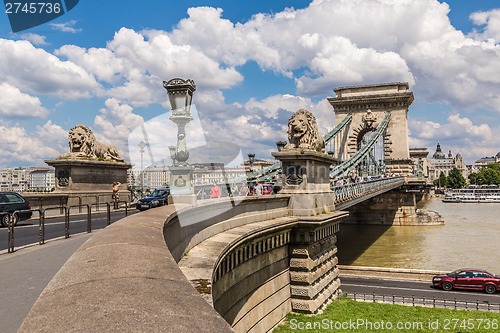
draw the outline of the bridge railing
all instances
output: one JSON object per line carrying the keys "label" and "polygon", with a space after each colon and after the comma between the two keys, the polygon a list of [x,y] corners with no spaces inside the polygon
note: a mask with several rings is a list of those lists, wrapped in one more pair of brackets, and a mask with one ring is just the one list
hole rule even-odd
{"label": "bridge railing", "polygon": [[[107,225],[111,225],[111,213],[112,207],[116,204],[123,208],[125,213],[126,218],[129,214],[128,202],[124,200],[120,201],[110,202],[102,202],[98,204],[70,205],[72,206],[65,205],[63,206],[48,207],[41,209],[17,210],[11,213],[5,212],[0,213],[0,218],[8,217],[7,222],[7,249],[9,254],[15,252],[15,230],[17,225],[15,216],[21,214],[19,213],[29,211],[38,213],[38,217],[31,217],[28,221],[38,220],[39,230],[38,235],[39,237],[38,244],[41,245],[45,244],[46,237],[45,236],[46,223],[44,222],[48,219],[57,217],[64,218],[64,238],[69,238],[71,234],[70,231],[70,220],[72,216],[86,216],[87,228],[87,233],[92,233],[92,209],[95,205],[94,213],[99,211],[97,205],[106,205],[106,211]],[[56,214],[50,214],[50,212],[54,210],[60,212]],[[80,213],[82,207],[85,208],[86,213]],[[80,212],[73,213],[76,208]]]}
{"label": "bridge railing", "polygon": [[425,298],[424,296],[406,295],[398,295],[394,294],[390,295],[376,295],[375,293],[367,294],[365,293],[348,292],[344,293],[344,297],[351,299],[355,301],[378,303],[395,304],[411,306],[417,306],[437,308],[444,308],[458,310],[474,310],[494,312],[500,312],[500,303],[493,303],[476,301],[460,300],[456,298],[438,298],[434,297],[430,298]]}
{"label": "bridge railing", "polygon": [[340,186],[334,186],[332,189],[335,195],[335,203],[336,205],[341,203],[359,198],[370,194],[379,192],[385,190],[389,190],[404,184],[404,177],[391,177],[389,178],[381,178],[373,180],[353,183],[348,184]]}

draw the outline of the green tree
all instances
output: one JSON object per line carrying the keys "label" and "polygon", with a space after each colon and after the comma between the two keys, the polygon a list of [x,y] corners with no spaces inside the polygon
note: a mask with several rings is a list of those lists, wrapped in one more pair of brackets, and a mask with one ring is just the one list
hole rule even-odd
{"label": "green tree", "polygon": [[465,179],[461,173],[457,168],[453,168],[449,173],[448,177],[446,179],[447,187],[455,189],[462,188],[464,188],[467,184]]}
{"label": "green tree", "polygon": [[438,187],[447,187],[447,178],[443,171],[442,173],[441,171],[439,178],[435,180],[434,181],[434,185]]}
{"label": "green tree", "polygon": [[469,179],[471,184],[484,185],[491,185],[493,184],[500,185],[500,163],[494,163],[488,165],[477,172],[469,175]]}

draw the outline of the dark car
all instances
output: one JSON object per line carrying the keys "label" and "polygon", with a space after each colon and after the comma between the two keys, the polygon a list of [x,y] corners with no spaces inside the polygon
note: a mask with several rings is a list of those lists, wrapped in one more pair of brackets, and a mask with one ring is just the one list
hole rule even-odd
{"label": "dark car", "polygon": [[20,221],[29,219],[32,215],[31,206],[29,202],[21,195],[17,193],[13,192],[0,192],[0,215],[1,219],[0,221],[3,226],[7,227],[10,219],[12,216],[13,220],[11,222],[15,225]]}
{"label": "dark car", "polygon": [[460,269],[453,272],[446,274],[434,276],[432,280],[433,286],[441,288],[447,291],[454,289],[483,290],[489,294],[493,294],[500,289],[500,277],[481,269]]}
{"label": "dark car", "polygon": [[167,204],[168,197],[170,194],[170,188],[161,188],[159,189],[155,189],[152,193],[145,197],[138,200],[137,205],[136,203],[136,208],[142,211],[147,209],[165,205]]}

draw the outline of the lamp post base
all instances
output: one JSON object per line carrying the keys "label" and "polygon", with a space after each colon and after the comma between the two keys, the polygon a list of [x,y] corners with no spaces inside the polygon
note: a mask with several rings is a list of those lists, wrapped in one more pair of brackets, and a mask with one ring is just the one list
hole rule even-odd
{"label": "lamp post base", "polygon": [[197,203],[197,198],[195,194],[183,194],[185,195],[179,194],[177,195],[173,194],[168,197],[168,204],[184,204],[192,206],[195,206]]}

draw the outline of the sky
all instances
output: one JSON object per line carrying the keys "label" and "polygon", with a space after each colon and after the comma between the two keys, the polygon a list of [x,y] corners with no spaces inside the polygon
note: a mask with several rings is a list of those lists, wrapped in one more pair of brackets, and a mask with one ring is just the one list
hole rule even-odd
{"label": "sky", "polygon": [[0,167],[44,166],[45,162],[69,151],[68,131],[77,124],[89,125],[100,142],[116,146],[121,155],[136,166],[139,162],[138,142],[146,139],[150,145],[145,154],[145,165],[169,162],[168,145],[175,145],[176,127],[169,119],[170,105],[162,83],[176,77],[194,79],[197,87],[193,100],[193,121],[187,127],[187,141],[190,148],[203,147],[203,143],[215,141],[227,142],[240,147],[241,157],[254,152],[257,158],[272,159],[276,141],[286,139],[286,124],[293,112],[303,107],[316,115],[321,133],[325,134],[335,126],[334,111],[325,98],[335,96],[333,89],[346,86],[394,82],[408,82],[415,99],[408,112],[409,147],[428,147],[431,156],[439,142],[444,152],[460,153],[469,164],[482,157],[499,153],[500,115],[500,6],[497,1],[376,0],[254,1],[221,0],[217,1],[113,0],[101,1],[81,0],[71,11],[52,21],[14,34],[4,9],[0,14]]}

